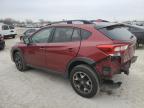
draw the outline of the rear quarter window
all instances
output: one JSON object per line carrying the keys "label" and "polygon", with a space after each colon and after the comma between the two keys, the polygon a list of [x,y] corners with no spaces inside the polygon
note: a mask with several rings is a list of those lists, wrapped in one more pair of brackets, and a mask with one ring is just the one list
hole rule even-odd
{"label": "rear quarter window", "polygon": [[86,30],[81,29],[81,34],[82,40],[84,40],[88,38],[90,36],[91,36],[92,33]]}

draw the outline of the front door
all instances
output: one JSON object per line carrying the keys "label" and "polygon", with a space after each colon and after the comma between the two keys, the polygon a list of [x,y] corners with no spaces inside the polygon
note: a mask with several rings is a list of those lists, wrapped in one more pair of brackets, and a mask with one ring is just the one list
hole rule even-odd
{"label": "front door", "polygon": [[47,28],[43,29],[33,34],[30,39],[31,39],[30,45],[27,45],[27,48],[24,50],[26,50],[24,56],[25,54],[25,59],[28,64],[40,67],[46,67],[46,58],[45,47],[47,46],[50,35],[51,34],[52,28]]}

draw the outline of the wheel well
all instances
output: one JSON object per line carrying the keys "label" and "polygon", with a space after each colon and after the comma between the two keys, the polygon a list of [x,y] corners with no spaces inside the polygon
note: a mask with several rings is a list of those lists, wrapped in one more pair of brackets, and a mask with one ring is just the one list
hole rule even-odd
{"label": "wheel well", "polygon": [[70,65],[68,69],[68,79],[70,77],[70,73],[73,68],[78,65],[84,64],[89,66],[92,67],[91,65],[85,62],[81,61],[76,61],[71,64]]}
{"label": "wheel well", "polygon": [[14,60],[14,56],[16,52],[20,52],[18,50],[14,50],[12,54],[13,62]]}
{"label": "wheel well", "polygon": [[[83,61],[76,61],[71,64],[70,65],[68,69],[68,78],[70,78],[70,75],[71,71],[75,66],[83,64],[89,66],[90,67],[95,71],[96,71],[93,65],[85,62]],[[95,73],[97,76],[99,80],[100,86],[102,84],[102,80],[99,74],[100,73],[95,72]]]}

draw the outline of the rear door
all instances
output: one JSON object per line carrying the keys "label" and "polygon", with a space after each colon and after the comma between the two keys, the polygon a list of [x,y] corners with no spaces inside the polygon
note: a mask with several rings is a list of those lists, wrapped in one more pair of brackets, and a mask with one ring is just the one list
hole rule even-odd
{"label": "rear door", "polygon": [[80,29],[75,29],[71,27],[56,27],[54,32],[53,35],[51,43],[49,43],[46,47],[46,60],[47,68],[61,72],[64,72],[69,61],[74,58],[74,57],[78,55],[77,54],[79,50],[80,46]]}

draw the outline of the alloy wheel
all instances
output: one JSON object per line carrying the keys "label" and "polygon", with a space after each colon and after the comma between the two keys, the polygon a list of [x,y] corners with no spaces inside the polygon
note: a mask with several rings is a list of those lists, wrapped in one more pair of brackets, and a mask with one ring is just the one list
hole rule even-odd
{"label": "alloy wheel", "polygon": [[73,76],[73,82],[74,86],[77,90],[78,91],[82,93],[87,94],[91,92],[92,90],[93,85],[92,87],[92,81],[88,75],[86,73],[82,72],[76,72]]}

